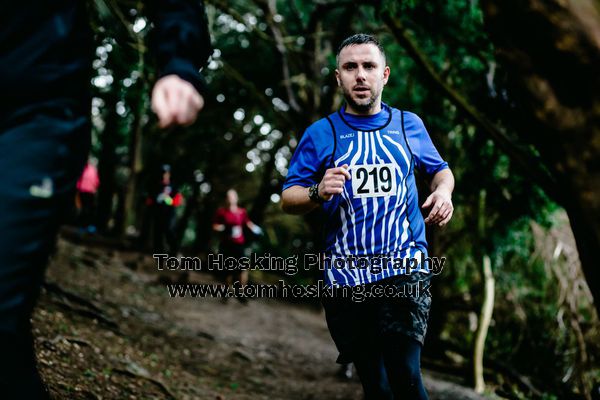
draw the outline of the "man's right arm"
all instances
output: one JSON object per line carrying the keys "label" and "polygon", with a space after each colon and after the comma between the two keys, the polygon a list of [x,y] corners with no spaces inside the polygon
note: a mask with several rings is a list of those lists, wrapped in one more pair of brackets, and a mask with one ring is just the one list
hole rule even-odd
{"label": "man's right arm", "polygon": [[158,64],[158,79],[170,75],[175,75],[191,84],[201,94],[206,91],[205,81],[199,71],[207,62],[212,50],[204,2],[200,0],[162,0],[157,2],[148,2],[148,14],[155,27],[151,35],[151,45]]}
{"label": "man's right arm", "polygon": [[158,79],[152,90],[152,109],[158,116],[159,126],[163,128],[174,125],[191,125],[195,120],[198,113],[204,106],[204,99],[203,95],[206,90],[204,79],[198,70],[205,65],[212,51],[203,0],[162,0],[158,2],[149,2],[148,9],[150,18],[155,24],[151,42],[158,64]]}
{"label": "man's right arm", "polygon": [[[306,214],[320,205],[309,198],[309,188],[296,185],[286,188],[282,193],[282,200],[281,205],[284,212],[292,214]],[[346,180],[350,180],[350,175],[347,170],[349,165],[345,164],[343,166],[334,168],[327,169],[321,181],[318,186],[318,192],[320,197],[325,201],[330,201],[334,195],[341,194]]]}
{"label": "man's right arm", "polygon": [[309,188],[296,185],[288,188],[283,191],[281,205],[283,211],[287,213],[299,215],[307,213],[318,207],[318,204],[309,198]]}

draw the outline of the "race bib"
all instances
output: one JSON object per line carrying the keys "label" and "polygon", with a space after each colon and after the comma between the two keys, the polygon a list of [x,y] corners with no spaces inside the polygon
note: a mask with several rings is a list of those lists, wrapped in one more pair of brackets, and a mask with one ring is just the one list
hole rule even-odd
{"label": "race bib", "polygon": [[396,195],[397,189],[395,168],[394,164],[389,163],[387,164],[377,164],[355,165],[351,167],[352,187],[354,198],[390,196]]}
{"label": "race bib", "polygon": [[231,238],[235,238],[234,239],[238,238],[242,236],[242,226],[237,225],[232,227],[231,236]]}

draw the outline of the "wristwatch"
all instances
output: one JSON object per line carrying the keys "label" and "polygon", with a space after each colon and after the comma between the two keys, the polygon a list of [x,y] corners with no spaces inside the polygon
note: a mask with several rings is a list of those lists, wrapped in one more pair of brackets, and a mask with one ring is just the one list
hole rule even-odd
{"label": "wristwatch", "polygon": [[322,198],[319,194],[318,188],[319,184],[317,183],[318,184],[311,185],[309,188],[308,192],[309,198],[310,200],[319,204],[323,204],[326,200]]}

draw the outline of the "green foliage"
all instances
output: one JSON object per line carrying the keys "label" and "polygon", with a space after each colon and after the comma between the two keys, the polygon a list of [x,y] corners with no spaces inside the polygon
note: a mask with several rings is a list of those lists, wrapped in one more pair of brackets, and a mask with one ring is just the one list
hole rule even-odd
{"label": "green foliage", "polygon": [[[140,2],[98,0],[96,27],[98,52],[95,101],[96,155],[110,132],[105,131],[107,121],[116,117],[115,157],[124,188],[137,178],[136,197],[141,200],[160,163],[172,163],[174,178],[182,184],[192,212],[183,235],[184,245],[193,252],[211,249],[210,220],[228,187],[237,187],[242,205],[249,207],[267,235],[254,243],[254,251],[286,256],[301,253],[315,247],[318,234],[308,220],[282,214],[277,203],[289,159],[305,127],[341,104],[340,94],[334,94],[335,49],[346,34],[362,31],[376,33],[383,43],[392,73],[383,97],[385,102],[421,115],[439,152],[449,161],[457,182],[454,219],[446,229],[432,233],[431,254],[448,257],[448,266],[437,283],[440,289],[438,302],[447,305],[446,319],[441,337],[458,338],[467,353],[472,334],[467,313],[453,309],[459,301],[476,311],[481,303],[480,263],[484,253],[492,257],[497,288],[494,321],[488,336],[487,356],[514,364],[520,373],[535,376],[542,382],[560,381],[558,374],[573,362],[575,344],[569,331],[556,327],[558,285],[540,258],[532,257],[534,245],[531,222],[550,228],[559,209],[494,143],[459,112],[456,106],[441,94],[403,46],[384,27],[379,15],[386,12],[398,19],[415,41],[421,53],[443,79],[518,144],[524,146],[513,127],[510,101],[504,92],[504,72],[498,67],[483,25],[482,12],[477,1],[383,1],[380,9],[367,4],[326,8],[312,1],[278,1],[275,16],[252,0],[206,1],[215,51],[205,72],[210,88],[205,109],[194,126],[163,133],[156,130],[147,95],[155,72],[146,48],[148,26],[135,32],[145,14]],[[142,128],[143,170],[137,175],[132,171],[134,131]],[[291,279],[306,283],[315,275],[299,274]],[[593,321],[589,309],[583,309],[582,319]],[[282,44],[276,41],[273,28],[281,30]],[[288,82],[284,73],[284,57],[287,62]],[[556,370],[540,368],[549,365],[558,365]],[[110,84],[99,85],[109,77]],[[476,228],[482,224],[483,234]]]}

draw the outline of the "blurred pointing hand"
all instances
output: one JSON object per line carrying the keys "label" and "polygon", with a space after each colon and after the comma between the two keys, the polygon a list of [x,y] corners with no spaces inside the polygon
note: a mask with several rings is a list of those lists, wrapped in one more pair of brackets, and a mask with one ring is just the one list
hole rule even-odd
{"label": "blurred pointing hand", "polygon": [[196,119],[198,112],[201,111],[204,105],[204,99],[198,92],[193,85],[175,75],[167,75],[157,81],[152,91],[152,110],[157,114],[160,128],[164,128],[176,125],[180,125],[187,126],[192,124]]}

